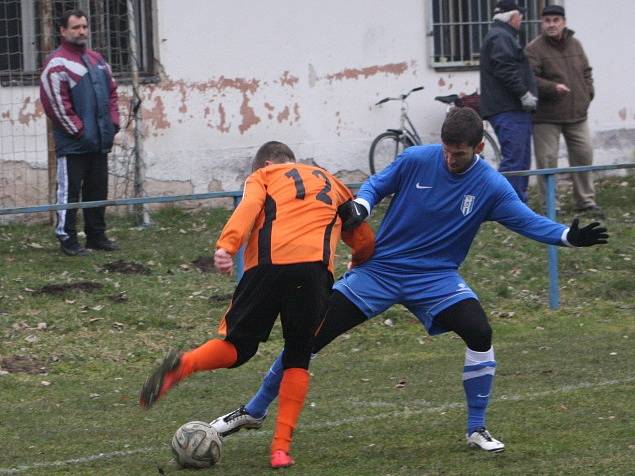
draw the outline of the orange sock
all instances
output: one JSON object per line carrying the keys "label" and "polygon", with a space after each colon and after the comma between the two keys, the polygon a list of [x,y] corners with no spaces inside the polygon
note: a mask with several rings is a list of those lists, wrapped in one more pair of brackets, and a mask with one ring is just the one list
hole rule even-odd
{"label": "orange sock", "polygon": [[271,448],[272,453],[279,450],[289,453],[292,436],[293,431],[296,425],[303,407],[306,396],[308,392],[310,376],[308,371],[302,368],[289,368],[284,371],[279,393],[279,407],[273,440]]}
{"label": "orange sock", "polygon": [[219,339],[212,339],[195,349],[185,353],[181,357],[181,379],[194,372],[208,370],[231,367],[237,361],[237,352],[235,346],[230,342]]}

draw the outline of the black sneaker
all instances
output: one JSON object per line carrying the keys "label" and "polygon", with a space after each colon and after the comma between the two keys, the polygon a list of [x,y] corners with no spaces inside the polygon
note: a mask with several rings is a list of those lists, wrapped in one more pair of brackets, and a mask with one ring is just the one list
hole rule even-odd
{"label": "black sneaker", "polygon": [[148,409],[160,398],[179,382],[182,378],[178,371],[181,363],[180,354],[175,350],[170,350],[158,368],[156,368],[150,376],[146,380],[140,393],[139,403],[141,407]]}
{"label": "black sneaker", "polygon": [[86,256],[90,254],[90,251],[82,247],[79,243],[75,241],[69,242],[69,240],[60,242],[61,251],[68,256]]}
{"label": "black sneaker", "polygon": [[97,250],[106,251],[115,251],[121,249],[117,243],[106,238],[101,239],[97,239],[93,240],[89,239],[86,243],[86,248]]}

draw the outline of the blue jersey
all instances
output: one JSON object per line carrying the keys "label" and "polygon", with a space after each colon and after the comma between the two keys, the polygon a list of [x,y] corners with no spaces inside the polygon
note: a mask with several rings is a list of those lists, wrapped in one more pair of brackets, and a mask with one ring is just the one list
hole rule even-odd
{"label": "blue jersey", "polygon": [[426,145],[409,148],[395,161],[380,173],[369,178],[362,186],[357,196],[359,201],[367,203],[371,209],[385,197],[394,194],[392,201],[377,233],[375,253],[369,264],[388,270],[395,269],[399,273],[452,270],[457,270],[464,260],[481,223],[485,221],[497,221],[508,228],[529,238],[548,244],[563,245],[568,228],[534,212],[521,201],[507,180],[484,161],[477,156],[468,170],[459,174],[451,173],[445,166],[442,145]]}

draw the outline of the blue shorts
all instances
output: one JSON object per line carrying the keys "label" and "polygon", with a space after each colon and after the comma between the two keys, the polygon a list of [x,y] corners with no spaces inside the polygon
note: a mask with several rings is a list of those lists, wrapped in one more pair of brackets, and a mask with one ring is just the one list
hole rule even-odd
{"label": "blue shorts", "polygon": [[336,282],[332,288],[343,294],[365,314],[369,319],[381,313],[395,304],[401,304],[417,317],[430,335],[440,334],[448,330],[435,325],[434,317],[447,308],[460,301],[471,298],[478,299],[477,295],[470,289],[457,271],[438,271],[404,275],[366,264],[353,269]]}

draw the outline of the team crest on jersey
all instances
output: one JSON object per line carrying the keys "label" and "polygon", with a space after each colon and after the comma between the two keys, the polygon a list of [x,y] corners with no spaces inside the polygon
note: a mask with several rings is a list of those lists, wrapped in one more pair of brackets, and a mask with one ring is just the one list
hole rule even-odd
{"label": "team crest on jersey", "polygon": [[475,200],[475,196],[471,195],[465,195],[461,205],[461,211],[464,216],[467,216],[473,209],[474,202]]}

